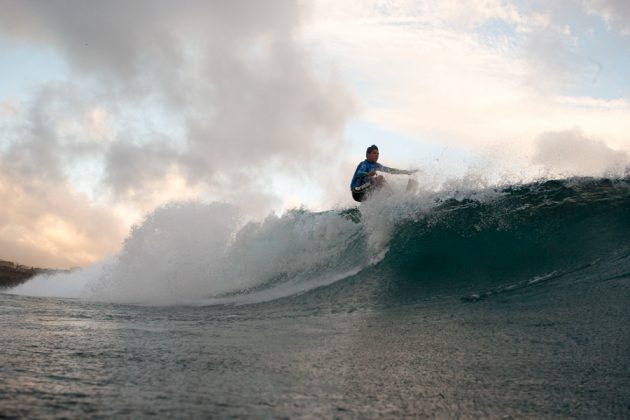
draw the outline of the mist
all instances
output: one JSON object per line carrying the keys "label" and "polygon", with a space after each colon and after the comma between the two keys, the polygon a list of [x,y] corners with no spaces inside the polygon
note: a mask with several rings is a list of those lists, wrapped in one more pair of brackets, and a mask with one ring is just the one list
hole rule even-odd
{"label": "mist", "polygon": [[579,175],[584,176],[603,177],[607,176],[616,177],[623,176],[630,162],[628,152],[621,150],[615,150],[611,148],[603,141],[589,138],[580,130],[575,129],[558,132],[543,133],[536,141],[536,151],[533,158],[533,163],[542,165],[550,176],[563,177]]}

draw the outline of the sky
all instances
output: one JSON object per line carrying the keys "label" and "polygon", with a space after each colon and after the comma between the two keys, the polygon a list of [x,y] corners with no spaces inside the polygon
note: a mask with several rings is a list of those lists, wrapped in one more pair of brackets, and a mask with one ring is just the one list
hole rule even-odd
{"label": "sky", "polygon": [[336,0],[192,1],[0,0],[0,258],[34,266],[58,268],[85,266],[118,252],[130,228],[153,210],[171,201],[227,202],[237,205],[246,217],[257,218],[301,206],[317,211],[352,206],[348,182],[370,143],[379,145],[383,165],[420,169],[419,177],[444,180],[477,172],[491,180],[524,181],[543,177],[620,175],[627,169],[630,148],[630,4],[625,0],[443,0]]}

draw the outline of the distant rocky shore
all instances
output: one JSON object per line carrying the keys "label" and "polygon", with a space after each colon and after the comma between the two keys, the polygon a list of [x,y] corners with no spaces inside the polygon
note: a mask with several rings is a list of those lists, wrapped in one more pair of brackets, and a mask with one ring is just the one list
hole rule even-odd
{"label": "distant rocky shore", "polygon": [[38,274],[55,272],[56,270],[47,269],[24,266],[10,261],[0,260],[0,289],[5,289],[13,287],[25,282],[32,277]]}

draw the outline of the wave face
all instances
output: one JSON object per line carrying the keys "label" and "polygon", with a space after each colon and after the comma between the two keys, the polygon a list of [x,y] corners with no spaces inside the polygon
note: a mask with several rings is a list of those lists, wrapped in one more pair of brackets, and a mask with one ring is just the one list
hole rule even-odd
{"label": "wave face", "polygon": [[475,301],[500,293],[506,293],[551,282],[601,281],[630,274],[630,184],[628,180],[586,179],[551,181],[494,190],[499,193],[491,200],[477,200],[474,196],[442,200],[436,197],[436,206],[428,213],[400,223],[397,227],[386,259],[378,269],[380,277],[397,279],[388,290],[398,302],[442,293],[461,294],[464,301]]}
{"label": "wave face", "polygon": [[119,255],[85,270],[50,277],[40,276],[11,291],[19,294],[72,297],[114,302],[164,304],[247,304],[284,298],[309,299],[339,305],[360,301],[389,305],[399,305],[442,296],[457,296],[468,302],[546,284],[597,281],[628,275],[630,271],[630,180],[572,179],[496,188],[377,196],[357,209],[316,213],[298,209],[279,217],[274,215],[261,222],[242,224],[234,207],[222,204],[179,203],[163,207],[147,217],[142,225],[134,228]]}

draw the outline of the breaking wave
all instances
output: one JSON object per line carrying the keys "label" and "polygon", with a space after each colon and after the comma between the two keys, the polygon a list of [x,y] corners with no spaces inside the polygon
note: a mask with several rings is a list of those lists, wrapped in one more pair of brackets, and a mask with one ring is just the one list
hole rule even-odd
{"label": "breaking wave", "polygon": [[378,302],[396,305],[442,295],[457,296],[464,302],[473,302],[558,282],[596,281],[627,275],[630,271],[630,180],[577,178],[491,188],[421,191],[411,194],[385,192],[356,208],[316,212],[300,209],[269,217],[263,221],[243,223],[237,208],[226,204],[172,203],[148,215],[142,224],[133,228],[119,255],[83,270],[50,276],[39,276],[10,291],[19,294],[78,298],[111,302],[149,304],[246,304],[317,293],[329,299],[342,298],[330,295],[330,284],[348,283],[345,294],[361,300],[366,284],[378,285]]}

